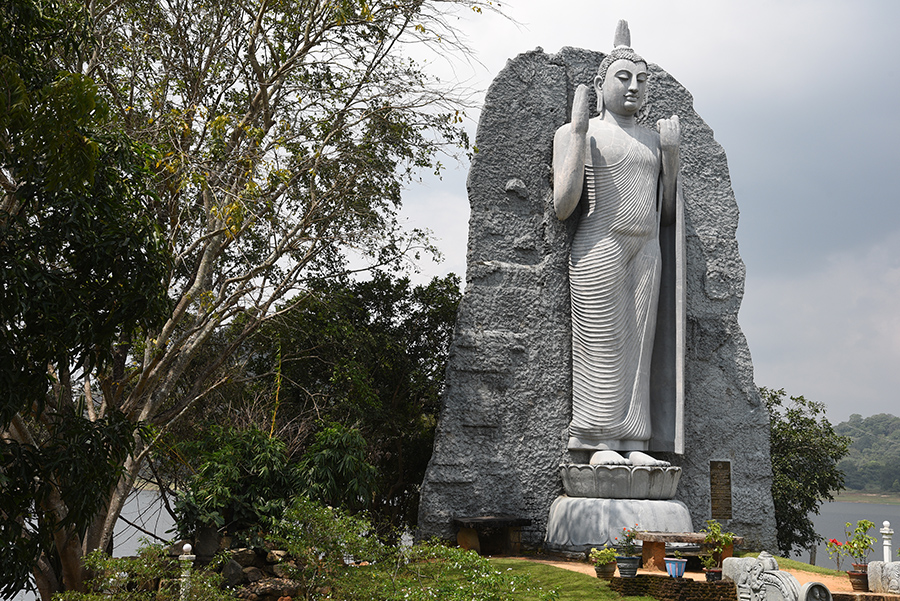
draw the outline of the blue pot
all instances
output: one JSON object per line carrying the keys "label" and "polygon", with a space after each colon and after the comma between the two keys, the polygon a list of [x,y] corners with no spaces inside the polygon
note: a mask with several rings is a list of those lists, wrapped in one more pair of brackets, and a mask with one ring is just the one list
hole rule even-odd
{"label": "blue pot", "polygon": [[666,570],[669,575],[674,578],[678,578],[683,577],[685,571],[687,560],[680,558],[665,558]]}

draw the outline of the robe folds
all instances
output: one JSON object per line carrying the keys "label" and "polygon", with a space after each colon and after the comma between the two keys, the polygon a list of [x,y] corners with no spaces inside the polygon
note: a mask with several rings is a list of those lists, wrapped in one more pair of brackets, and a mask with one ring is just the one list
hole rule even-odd
{"label": "robe folds", "polygon": [[569,266],[572,316],[573,397],[569,449],[649,450],[682,452],[684,299],[682,202],[678,193],[676,223],[660,227],[659,160],[658,151],[633,138],[624,156],[614,164],[585,165],[585,183],[582,202],[585,206],[572,243]]}

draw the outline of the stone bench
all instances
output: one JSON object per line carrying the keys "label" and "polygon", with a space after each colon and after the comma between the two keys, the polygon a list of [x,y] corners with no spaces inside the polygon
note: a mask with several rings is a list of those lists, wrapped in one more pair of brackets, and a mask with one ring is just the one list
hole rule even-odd
{"label": "stone bench", "polygon": [[[706,537],[706,533],[680,532],[666,532],[638,531],[635,538],[642,541],[642,561],[644,569],[657,570],[665,570],[666,543],[685,543],[699,545],[700,549],[699,554],[704,553],[704,542]],[[733,556],[733,546],[743,544],[743,537],[735,536],[732,545],[726,546],[722,553],[722,559]],[[692,551],[683,554],[693,555]]]}
{"label": "stone bench", "polygon": [[461,548],[475,550],[478,554],[489,555],[497,554],[512,555],[517,555],[521,553],[521,527],[531,525],[530,519],[506,515],[491,515],[486,516],[459,517],[452,520],[453,525],[459,528],[457,535],[457,543]]}

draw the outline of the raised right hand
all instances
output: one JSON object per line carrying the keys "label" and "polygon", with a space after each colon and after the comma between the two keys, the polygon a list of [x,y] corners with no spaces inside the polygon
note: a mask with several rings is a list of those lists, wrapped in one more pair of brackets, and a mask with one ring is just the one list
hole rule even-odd
{"label": "raised right hand", "polygon": [[585,134],[588,129],[588,123],[590,115],[589,98],[589,89],[585,84],[580,84],[576,89],[573,102],[572,115],[572,128],[574,133],[581,134]]}

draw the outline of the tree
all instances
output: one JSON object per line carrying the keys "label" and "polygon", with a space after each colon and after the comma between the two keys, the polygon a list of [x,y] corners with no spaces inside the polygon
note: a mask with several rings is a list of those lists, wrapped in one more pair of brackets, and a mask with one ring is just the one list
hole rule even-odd
{"label": "tree", "polygon": [[[271,373],[280,359],[283,379],[281,408],[285,418],[315,415],[318,430],[331,421],[357,427],[366,442],[370,462],[377,467],[377,483],[369,509],[378,524],[401,528],[416,525],[419,487],[430,459],[451,338],[460,297],[459,278],[452,274],[444,278],[435,278],[426,286],[412,286],[407,278],[392,278],[378,271],[371,280],[339,283],[322,282],[314,288],[315,296],[308,297],[292,311],[263,331],[252,347],[251,373]],[[334,498],[322,499],[334,504]]]}
{"label": "tree", "polygon": [[[197,407],[184,424],[171,432],[173,443],[160,449],[151,459],[161,490],[185,489],[191,486],[183,481],[185,459],[195,468],[202,455],[183,450],[197,434],[210,428],[239,423],[241,428],[265,430],[284,441],[291,464],[300,467],[300,480],[293,489],[329,505],[369,512],[382,532],[416,525],[418,490],[430,457],[452,331],[460,298],[459,277],[434,278],[428,285],[412,286],[409,280],[377,271],[369,281],[321,280],[311,283],[307,294],[248,339],[234,355],[246,365],[238,377],[217,392],[216,402]],[[213,355],[229,342],[227,336],[207,347]]]}
{"label": "tree", "polygon": [[837,464],[848,451],[849,439],[836,434],[825,414],[824,404],[806,399],[802,396],[786,398],[784,389],[774,390],[762,387],[760,391],[770,415],[770,445],[773,474],[772,496],[774,501],[778,548],[787,557],[792,551],[809,549],[821,539],[815,531],[809,514],[818,513],[822,502],[834,500],[834,494],[843,488],[844,478]]}
{"label": "tree", "polygon": [[875,492],[900,492],[900,418],[887,414],[879,414],[864,418],[858,414],[852,414],[848,420],[835,426],[836,433],[849,437],[851,442],[847,456],[841,460],[839,467],[845,474],[847,488]]}
{"label": "tree", "polygon": [[[79,372],[58,377],[60,404],[45,404],[41,419],[65,421],[72,415],[121,412],[131,426],[134,444],[105,506],[74,544],[84,552],[110,546],[113,529],[126,498],[154,446],[196,404],[225,387],[239,366],[234,352],[266,322],[278,316],[287,303],[307,297],[309,280],[347,272],[345,252],[352,249],[375,265],[399,266],[427,246],[420,232],[404,232],[396,219],[402,185],[420,169],[440,169],[440,149],[466,146],[465,135],[457,128],[459,104],[402,53],[408,43],[434,44],[444,52],[462,48],[445,16],[453,9],[492,9],[491,2],[453,0],[306,0],[299,1],[98,0],[83,4],[89,29],[72,44],[48,44],[48,54],[67,72],[98,81],[111,109],[105,131],[121,131],[137,145],[153,149],[153,193],[149,208],[171,261],[158,261],[170,309],[161,322],[119,329],[115,342],[97,340],[90,351],[103,348],[110,361],[83,362]],[[12,416],[24,439],[38,439],[21,405]],[[227,345],[215,354],[203,352],[212,341],[227,339]],[[49,173],[72,153],[48,157]],[[127,273],[111,278],[111,285],[121,284]],[[32,369],[44,371],[41,360]],[[67,362],[56,363],[63,373]]]}
{"label": "tree", "polygon": [[69,25],[78,22],[77,10],[47,2],[39,5],[27,0],[11,0],[0,11],[0,91],[0,281],[0,466],[0,551],[4,566],[0,595],[11,595],[25,586],[32,571],[45,599],[53,590],[81,588],[81,540],[96,512],[104,506],[134,440],[134,428],[115,407],[86,405],[89,389],[80,395],[73,385],[83,374],[111,368],[117,357],[116,343],[158,323],[169,305],[163,280],[170,257],[148,208],[153,198],[147,166],[150,150],[106,129],[108,109],[91,78],[61,70],[53,48],[71,48],[78,42]]}

